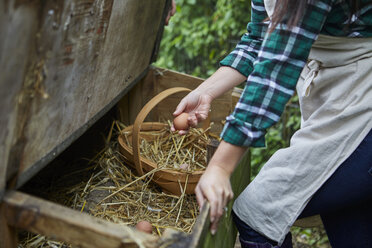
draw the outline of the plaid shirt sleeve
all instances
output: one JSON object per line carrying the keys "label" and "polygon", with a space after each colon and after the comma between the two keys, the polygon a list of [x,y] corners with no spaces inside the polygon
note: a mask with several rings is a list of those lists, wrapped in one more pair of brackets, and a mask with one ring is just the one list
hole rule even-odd
{"label": "plaid shirt sleeve", "polygon": [[[317,1],[309,1],[303,17],[299,24],[290,28],[284,24],[280,24],[275,28],[271,34],[265,34],[264,38],[261,42],[259,38],[250,41],[251,36],[248,33],[248,38],[243,37],[242,42],[238,44],[236,49],[222,61],[221,65],[228,65],[239,70],[244,70],[244,75],[249,75],[242,95],[232,114],[226,118],[226,123],[221,134],[223,140],[234,145],[243,146],[264,147],[265,143],[264,135],[266,134],[266,129],[278,122],[286,104],[293,94],[301,72],[306,62],[312,45],[320,32],[331,9],[333,0],[321,0]],[[263,0],[259,1],[252,1],[252,20],[256,20],[255,15],[263,16],[262,12]],[[254,6],[261,6],[255,9]]]}
{"label": "plaid shirt sleeve", "polygon": [[268,26],[268,22],[263,21],[268,17],[262,0],[251,0],[251,22],[247,26],[247,33],[244,34],[234,50],[226,57],[220,62],[220,66],[228,66],[234,68],[242,74],[248,77],[253,70],[253,64],[256,59]]}

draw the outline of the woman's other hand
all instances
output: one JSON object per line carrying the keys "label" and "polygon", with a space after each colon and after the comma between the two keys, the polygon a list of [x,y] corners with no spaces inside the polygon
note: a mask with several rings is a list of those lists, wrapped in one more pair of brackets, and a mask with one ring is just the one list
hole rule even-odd
{"label": "woman's other hand", "polygon": [[213,235],[217,231],[218,223],[228,202],[233,198],[233,193],[230,182],[230,177],[239,161],[245,152],[247,148],[238,146],[222,141],[221,142],[208,165],[206,170],[200,179],[195,189],[196,197],[200,210],[206,200],[210,203],[210,214],[211,226],[210,228]]}
{"label": "woman's other hand", "polygon": [[203,205],[206,199],[210,204],[210,217],[211,225],[210,229],[213,235],[214,235],[217,230],[218,225],[219,221],[225,210],[224,210],[227,204],[233,197],[233,193],[230,182],[230,174],[220,166],[212,166],[208,167],[200,179],[198,184],[196,188],[195,187],[195,192],[200,210]]}

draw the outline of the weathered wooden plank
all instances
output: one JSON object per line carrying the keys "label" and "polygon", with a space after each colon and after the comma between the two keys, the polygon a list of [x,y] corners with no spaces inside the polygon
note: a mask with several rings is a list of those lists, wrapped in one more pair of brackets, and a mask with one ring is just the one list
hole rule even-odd
{"label": "weathered wooden plank", "polygon": [[[134,122],[138,114],[144,105],[153,98],[156,94],[155,90],[154,75],[154,70],[150,69],[145,77],[137,84],[131,89],[129,93],[124,96],[118,103],[117,106],[118,112],[118,116],[120,121],[127,125],[132,125]],[[146,120],[157,120],[155,111],[151,111],[146,119]]]}
{"label": "weathered wooden plank", "polygon": [[137,231],[133,228],[115,224],[110,222],[95,218],[85,213],[81,213],[66,207],[19,192],[11,191],[6,194],[4,198],[4,209],[7,222],[12,226],[36,233],[37,233],[81,247],[104,247],[108,248],[113,247],[117,248],[122,247],[156,247],[157,237]]}
{"label": "weathered wooden plank", "polygon": [[305,218],[299,219],[292,225],[303,228],[319,227],[323,225],[322,219],[321,219],[320,215],[316,215],[308,217]]}
{"label": "weathered wooden plank", "polygon": [[[22,184],[69,145],[123,96],[135,82],[143,76],[148,67],[159,31],[166,0],[147,1],[127,0],[77,0],[55,1],[23,1],[9,0],[2,3],[4,15],[0,27],[4,34],[0,49],[1,58],[0,77],[0,116],[1,126],[6,128],[0,130],[0,139],[6,141],[0,150],[1,155],[0,172],[5,172],[4,167],[8,167],[8,179],[21,169],[18,186]],[[4,173],[1,173],[0,189],[4,188]]]}
{"label": "weathered wooden plank", "polygon": [[[20,114],[18,117],[13,113],[17,111],[17,102],[23,99],[17,99],[17,93],[22,89],[22,82],[26,73],[27,61],[30,55],[28,47],[35,45],[33,38],[37,28],[37,24],[36,20],[37,14],[34,7],[29,5],[23,5],[11,10],[10,13],[4,10],[11,7],[7,1],[1,1],[0,6],[0,32],[2,36],[0,43],[0,128],[0,199],[6,183],[6,175],[12,174],[11,169],[13,169],[13,175],[18,169],[16,165],[7,171],[7,165],[9,158],[11,152],[15,153],[22,148],[22,141],[24,138],[21,134],[17,139],[13,139],[13,136],[17,136],[25,126],[24,117]],[[16,122],[20,122],[18,126],[15,125]],[[19,162],[20,158],[14,158]],[[23,112],[20,108],[18,111]],[[20,141],[17,144],[16,140]]]}
{"label": "weathered wooden plank", "polygon": [[16,248],[17,246],[17,233],[14,227],[9,226],[7,221],[6,218],[4,208],[4,204],[0,204],[0,248]]}
{"label": "weathered wooden plank", "polygon": [[190,248],[199,248],[204,247],[206,236],[209,231],[210,225],[210,220],[209,216],[210,210],[210,206],[209,202],[206,202],[203,206],[202,210],[201,210],[194,227],[192,233],[192,238],[190,246]]}
{"label": "weathered wooden plank", "polygon": [[[210,223],[208,214],[209,212],[209,208],[207,212],[204,208],[197,220],[202,219],[199,226],[196,226],[193,232],[194,237],[193,238],[193,246],[189,247],[218,248],[225,248],[234,247],[235,242],[236,238],[237,230],[232,220],[231,216],[231,212],[233,201],[230,201],[228,205],[227,204],[228,209],[225,214],[220,221],[217,232],[214,236],[208,231]],[[251,170],[250,161],[250,154],[251,153],[247,152],[239,163],[231,178],[231,183],[234,194],[234,201],[239,194],[243,191],[250,181],[250,174]],[[206,211],[207,213],[203,212]]]}

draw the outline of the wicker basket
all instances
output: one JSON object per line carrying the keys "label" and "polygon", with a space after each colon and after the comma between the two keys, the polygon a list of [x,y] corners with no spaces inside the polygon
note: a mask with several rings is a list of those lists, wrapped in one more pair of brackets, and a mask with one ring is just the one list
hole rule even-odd
{"label": "wicker basket", "polygon": [[[128,136],[129,143],[131,140],[133,149],[126,144],[124,135],[120,135],[118,139],[120,146],[120,151],[128,161],[130,165],[134,166],[137,172],[140,176],[158,167],[153,161],[140,156],[140,138],[150,140],[152,136],[143,134],[140,135],[140,131],[159,131],[168,125],[167,124],[156,122],[143,122],[148,113],[160,102],[169,96],[181,92],[189,92],[192,90],[181,87],[176,87],[164,91],[157,95],[144,106],[136,118],[134,125],[129,126],[122,131],[132,133],[132,135]],[[168,170],[162,170],[155,173],[153,177],[154,182],[166,191],[176,195],[181,195],[181,191],[180,184],[184,190],[186,181],[187,181],[186,194],[193,194],[196,186],[203,172],[204,171],[197,171],[190,173],[173,170]],[[209,120],[203,126],[209,126]]]}

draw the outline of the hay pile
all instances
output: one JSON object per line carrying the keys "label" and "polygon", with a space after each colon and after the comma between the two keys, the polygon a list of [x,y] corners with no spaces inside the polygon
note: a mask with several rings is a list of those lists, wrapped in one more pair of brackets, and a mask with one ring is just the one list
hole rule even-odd
{"label": "hay pile", "polygon": [[[133,170],[124,162],[125,160],[119,152],[117,137],[125,127],[120,123],[115,121],[107,138],[107,147],[99,153],[89,162],[91,166],[87,169],[91,175],[89,180],[78,184],[70,188],[52,192],[51,199],[77,210],[86,212],[96,217],[108,220],[121,225],[130,225],[135,226],[140,220],[147,220],[153,224],[153,234],[161,236],[166,227],[190,234],[199,212],[196,200],[194,195],[187,195],[175,196],[162,192],[160,188],[150,181],[155,172],[170,167],[164,165],[140,177],[136,176]],[[196,129],[192,131],[186,136],[174,135],[165,130],[159,134],[159,138],[155,139],[157,148],[151,148],[152,144],[142,142],[144,149],[157,150],[161,161],[174,159],[178,161],[173,164],[180,164],[194,161],[192,169],[199,170],[206,166],[198,161],[202,160],[205,164],[206,151],[200,144],[192,145],[199,136],[198,142],[206,142],[207,138],[204,132]],[[69,248],[73,246],[50,240],[40,235],[29,235],[18,247],[54,247]],[[167,153],[163,146],[167,146],[174,151],[170,157]],[[167,141],[164,135],[170,135]],[[63,195],[66,199],[60,199]]]}

